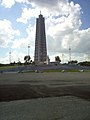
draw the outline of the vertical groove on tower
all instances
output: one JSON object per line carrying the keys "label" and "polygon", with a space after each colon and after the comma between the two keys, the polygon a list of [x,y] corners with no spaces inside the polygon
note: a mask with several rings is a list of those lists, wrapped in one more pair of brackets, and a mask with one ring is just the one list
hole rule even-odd
{"label": "vertical groove on tower", "polygon": [[40,13],[39,18],[36,19],[36,32],[35,45],[35,55],[34,60],[36,64],[43,63],[45,62],[47,58],[47,54],[46,41],[45,28],[45,22],[43,17]]}

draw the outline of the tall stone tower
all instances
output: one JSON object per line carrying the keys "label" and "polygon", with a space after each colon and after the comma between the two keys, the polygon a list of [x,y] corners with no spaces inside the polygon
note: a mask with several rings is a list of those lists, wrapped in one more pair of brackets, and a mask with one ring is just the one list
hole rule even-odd
{"label": "tall stone tower", "polygon": [[47,54],[46,41],[45,27],[45,21],[43,15],[42,16],[40,12],[39,18],[36,19],[36,31],[35,44],[35,51],[34,62],[37,64],[44,63],[45,62],[47,58]]}

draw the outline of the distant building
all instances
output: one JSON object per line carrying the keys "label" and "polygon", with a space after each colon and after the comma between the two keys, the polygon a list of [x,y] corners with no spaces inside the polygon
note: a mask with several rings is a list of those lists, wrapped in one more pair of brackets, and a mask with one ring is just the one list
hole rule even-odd
{"label": "distant building", "polygon": [[47,56],[46,63],[46,64],[50,64],[50,60],[49,56]]}
{"label": "distant building", "polygon": [[35,64],[45,63],[45,62],[47,59],[47,53],[46,40],[45,27],[45,21],[43,15],[42,16],[40,12],[39,18],[36,19],[36,31],[35,44],[35,51],[34,60]]}

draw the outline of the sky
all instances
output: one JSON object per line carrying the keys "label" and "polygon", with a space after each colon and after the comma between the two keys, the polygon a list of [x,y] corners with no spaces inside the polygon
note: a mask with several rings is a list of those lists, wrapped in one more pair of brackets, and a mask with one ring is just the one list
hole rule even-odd
{"label": "sky", "polygon": [[28,54],[28,46],[30,46],[29,50],[29,54],[30,54],[32,60],[34,60],[35,39],[36,25],[36,19],[39,15],[41,10],[41,13],[45,19],[46,40],[47,44],[47,52],[50,59],[50,61],[55,61],[55,56],[60,56],[62,63],[67,62],[70,60],[70,52],[71,54],[71,60],[78,60],[79,62],[86,61],[90,61],[90,0],[0,0],[0,63],[9,63],[11,57],[11,62],[18,62],[19,60],[24,63],[24,56]]}

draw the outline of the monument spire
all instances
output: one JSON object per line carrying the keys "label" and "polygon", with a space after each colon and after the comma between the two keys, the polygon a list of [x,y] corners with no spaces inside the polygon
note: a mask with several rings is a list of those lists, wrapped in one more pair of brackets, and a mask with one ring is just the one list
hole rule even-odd
{"label": "monument spire", "polygon": [[36,30],[35,43],[35,57],[34,58],[35,64],[44,63],[47,59],[47,53],[46,40],[45,27],[45,20],[43,16],[42,14],[41,16],[41,10],[40,13],[39,18],[36,19]]}

